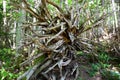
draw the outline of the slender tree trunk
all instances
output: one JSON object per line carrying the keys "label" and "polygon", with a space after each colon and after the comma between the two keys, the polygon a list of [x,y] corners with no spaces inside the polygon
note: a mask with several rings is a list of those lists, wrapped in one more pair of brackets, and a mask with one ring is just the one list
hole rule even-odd
{"label": "slender tree trunk", "polygon": [[7,33],[3,36],[5,36],[5,38],[4,42],[5,40],[4,44],[5,42],[4,46],[6,47],[10,47],[9,40],[8,36],[9,30],[7,23],[7,21],[6,10],[7,12],[6,8],[7,2],[6,0],[3,0],[3,14],[4,16],[3,21],[4,33]]}
{"label": "slender tree trunk", "polygon": [[116,7],[115,2],[116,1],[112,0],[112,8],[114,12],[115,25],[113,33],[115,33],[116,29],[117,27],[118,29],[118,22],[117,18]]}
{"label": "slender tree trunk", "polygon": [[[21,42],[24,37],[24,30],[22,30],[22,23],[26,21],[26,14],[25,10],[21,10],[18,12],[21,12],[19,13],[23,15],[19,17],[19,21],[18,22],[20,23],[17,24],[16,31],[16,46],[18,49],[21,44]],[[19,48],[18,50],[17,48],[17,55],[15,56],[18,56],[20,52]],[[23,5],[25,4],[21,3],[23,7],[25,6]]]}
{"label": "slender tree trunk", "polygon": [[14,21],[13,34],[13,44],[12,48],[15,49],[16,47],[16,41],[15,43],[16,39],[16,33],[15,35],[16,31],[16,25],[17,23],[18,22]]}
{"label": "slender tree trunk", "polygon": [[7,4],[6,0],[3,0],[3,9],[4,19],[3,17],[4,26],[7,26],[7,22],[6,15],[6,2]]}

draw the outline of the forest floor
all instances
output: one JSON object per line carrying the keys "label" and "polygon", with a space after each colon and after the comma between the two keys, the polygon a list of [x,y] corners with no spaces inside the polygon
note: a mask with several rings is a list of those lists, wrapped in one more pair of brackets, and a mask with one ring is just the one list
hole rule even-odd
{"label": "forest floor", "polygon": [[[84,53],[77,54],[77,59],[76,59],[78,63],[79,69],[79,75],[77,80],[120,80],[120,59],[118,55],[111,55],[109,54],[111,53],[102,52],[99,53],[95,53],[100,56],[97,56],[95,59],[90,53],[89,55]],[[16,80],[17,77],[23,73],[24,69],[24,67],[20,69],[19,68],[18,63],[22,63],[20,62],[15,62],[14,56],[15,54],[15,52],[10,49],[2,49],[4,50],[0,50],[0,80]],[[115,54],[116,53],[112,53],[111,54]],[[27,70],[26,67],[25,70]]]}
{"label": "forest floor", "polygon": [[108,64],[107,63],[101,64],[102,62],[93,61],[91,62],[89,58],[84,56],[78,56],[77,58],[79,65],[79,75],[77,80],[120,80],[120,66],[119,62],[120,64],[120,59],[118,58],[115,59],[117,60],[110,60]]}

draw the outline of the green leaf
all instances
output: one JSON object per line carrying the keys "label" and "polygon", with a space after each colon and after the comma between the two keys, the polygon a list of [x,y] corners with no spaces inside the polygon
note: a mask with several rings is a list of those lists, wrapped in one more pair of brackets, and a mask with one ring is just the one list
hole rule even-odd
{"label": "green leaf", "polygon": [[1,72],[2,79],[0,80],[4,80],[4,78],[5,78],[9,75],[7,71],[3,68],[0,70]]}

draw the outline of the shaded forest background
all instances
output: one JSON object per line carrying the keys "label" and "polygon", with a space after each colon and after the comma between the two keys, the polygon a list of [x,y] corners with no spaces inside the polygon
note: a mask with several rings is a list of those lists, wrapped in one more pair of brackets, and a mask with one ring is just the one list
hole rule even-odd
{"label": "shaded forest background", "polygon": [[120,0],[1,0],[0,3],[0,80],[120,80]]}

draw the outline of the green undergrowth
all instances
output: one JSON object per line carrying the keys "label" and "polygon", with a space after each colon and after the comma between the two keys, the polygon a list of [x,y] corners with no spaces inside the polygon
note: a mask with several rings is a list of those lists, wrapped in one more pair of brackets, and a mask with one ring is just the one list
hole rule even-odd
{"label": "green undergrowth", "polygon": [[22,72],[17,71],[19,70],[17,67],[15,60],[15,50],[12,50],[8,48],[2,48],[4,49],[0,49],[0,80],[16,80],[16,79]]}
{"label": "green undergrowth", "polygon": [[[85,58],[87,62],[87,64],[83,64],[84,68],[85,66],[88,67],[83,69],[87,69],[84,71],[87,72],[90,79],[91,78],[92,78],[99,74],[101,76],[102,80],[120,80],[120,64],[119,64],[120,62],[118,57],[111,56],[111,55],[103,50],[102,51],[98,51],[95,55],[95,56],[92,54],[88,54],[81,52],[83,51],[78,52],[78,56],[80,56],[77,58],[81,57]],[[78,79],[79,80],[87,80],[85,79],[80,76]],[[78,63],[82,63],[84,62],[80,62]],[[94,60],[93,58],[94,56]]]}

